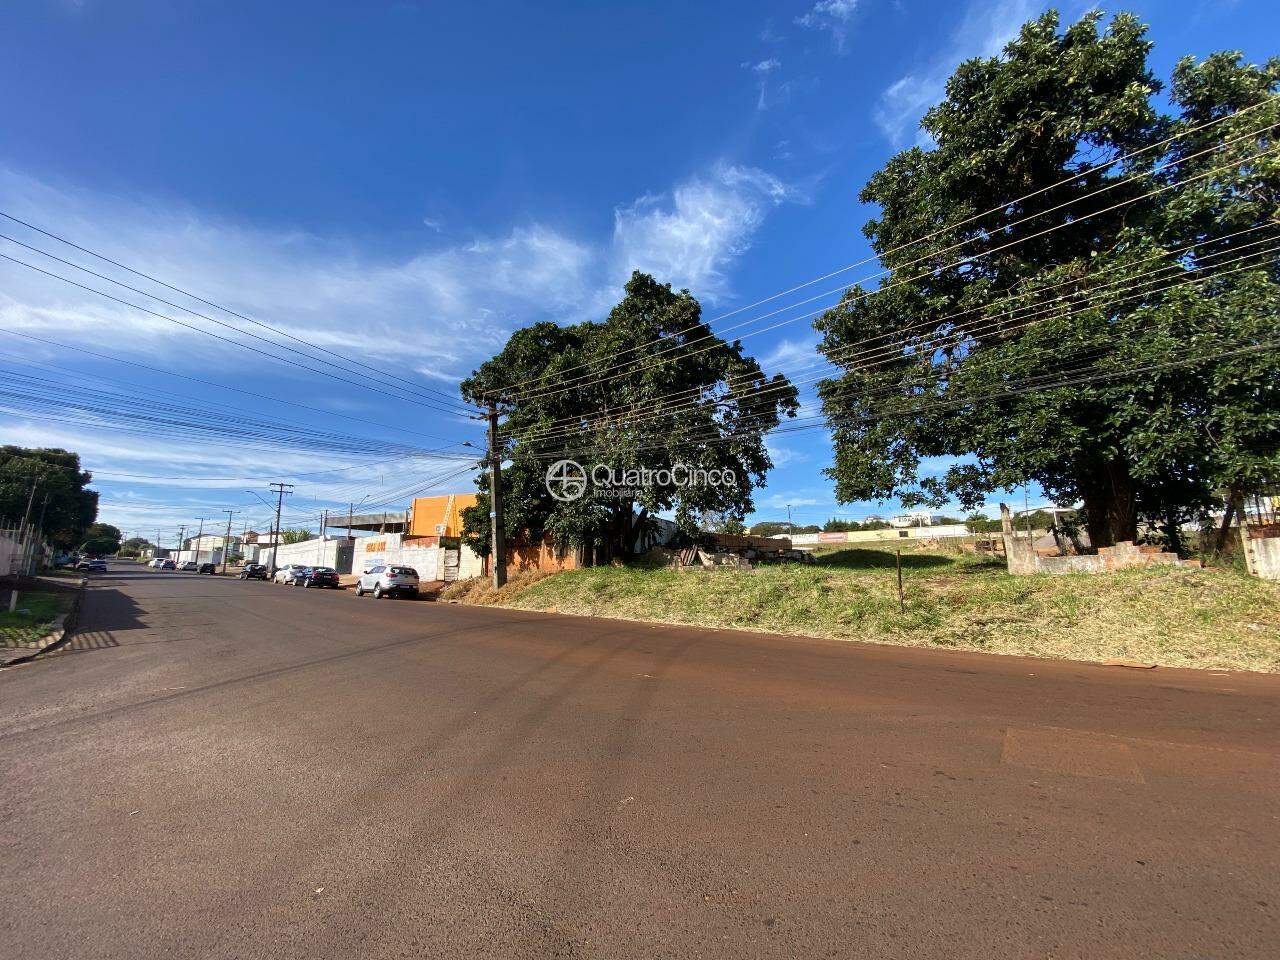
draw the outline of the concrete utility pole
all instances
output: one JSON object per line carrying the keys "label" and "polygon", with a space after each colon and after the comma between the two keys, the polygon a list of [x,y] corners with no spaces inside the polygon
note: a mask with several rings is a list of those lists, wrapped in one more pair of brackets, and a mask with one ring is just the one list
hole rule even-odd
{"label": "concrete utility pole", "polygon": [[490,491],[491,509],[490,513],[492,554],[493,561],[492,580],[495,588],[501,588],[507,581],[501,491],[501,458],[498,447],[497,430],[498,413],[495,405],[491,403],[488,410],[488,454],[490,465]]}
{"label": "concrete utility pole", "polygon": [[176,550],[175,563],[176,565],[180,560],[180,555],[184,548],[186,524],[180,526],[179,537]]}
{"label": "concrete utility pole", "polygon": [[283,497],[287,492],[292,492],[294,485],[276,482],[269,485],[271,490],[277,492],[278,496],[275,517],[275,533],[272,541],[271,560],[268,568],[270,577],[274,578],[276,569],[276,562],[277,550],[281,534],[280,526]]}
{"label": "concrete utility pole", "polygon": [[199,522],[197,537],[195,541],[195,551],[196,555],[195,560],[198,566],[200,562],[200,552],[202,544],[203,524],[207,519],[214,519],[212,518],[202,518],[197,518]]}
{"label": "concrete utility pole", "polygon": [[328,512],[326,508],[322,512],[322,519],[320,535],[321,542],[325,540],[328,521]]}
{"label": "concrete utility pole", "polygon": [[232,521],[234,515],[242,511],[223,508],[222,512],[228,514],[227,521],[227,525],[224,540],[222,563],[222,572],[226,574],[228,566],[228,559]]}
{"label": "concrete utility pole", "polygon": [[349,540],[354,539],[352,529],[354,510],[354,502],[349,502],[347,533],[347,537]]}

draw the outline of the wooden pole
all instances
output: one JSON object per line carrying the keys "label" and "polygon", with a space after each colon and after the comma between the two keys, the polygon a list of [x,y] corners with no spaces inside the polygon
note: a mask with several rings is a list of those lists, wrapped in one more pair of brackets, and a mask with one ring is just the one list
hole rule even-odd
{"label": "wooden pole", "polygon": [[897,582],[900,607],[900,613],[905,613],[905,604],[903,590],[903,581],[901,559],[901,547],[896,549]]}

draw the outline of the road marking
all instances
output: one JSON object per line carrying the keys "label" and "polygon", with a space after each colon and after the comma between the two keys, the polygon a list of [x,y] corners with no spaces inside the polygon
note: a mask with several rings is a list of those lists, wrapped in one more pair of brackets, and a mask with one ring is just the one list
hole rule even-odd
{"label": "road marking", "polygon": [[1050,772],[1100,779],[1142,784],[1146,782],[1127,745],[1110,738],[1051,729],[1011,728],[1006,731],[1001,757],[1002,763]]}

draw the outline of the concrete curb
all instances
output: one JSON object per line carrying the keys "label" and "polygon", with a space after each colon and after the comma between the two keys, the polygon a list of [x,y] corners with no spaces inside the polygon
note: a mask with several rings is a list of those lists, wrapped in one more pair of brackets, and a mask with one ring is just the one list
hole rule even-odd
{"label": "concrete curb", "polygon": [[74,631],[80,607],[88,582],[88,578],[81,578],[79,590],[77,591],[70,611],[54,620],[51,631],[30,647],[18,648],[14,652],[18,650],[26,651],[10,658],[7,653],[0,655],[5,657],[0,663],[0,669],[31,662],[41,655],[63,644]]}

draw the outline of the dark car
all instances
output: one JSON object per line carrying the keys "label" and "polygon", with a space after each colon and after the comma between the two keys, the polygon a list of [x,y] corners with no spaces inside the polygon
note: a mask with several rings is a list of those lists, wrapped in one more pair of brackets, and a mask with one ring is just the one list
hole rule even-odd
{"label": "dark car", "polygon": [[309,588],[313,587],[338,589],[341,585],[339,575],[333,568],[319,567],[314,567],[309,569],[302,579],[304,588]]}
{"label": "dark car", "polygon": [[76,564],[76,569],[91,572],[106,572],[107,568],[106,561],[99,559],[85,559]]}
{"label": "dark car", "polygon": [[247,580],[261,580],[265,581],[269,579],[269,570],[264,564],[250,563],[245,565],[239,576],[240,579]]}
{"label": "dark car", "polygon": [[197,570],[197,574],[207,574],[214,575],[217,571],[217,565],[210,562],[206,562],[200,564]]}

